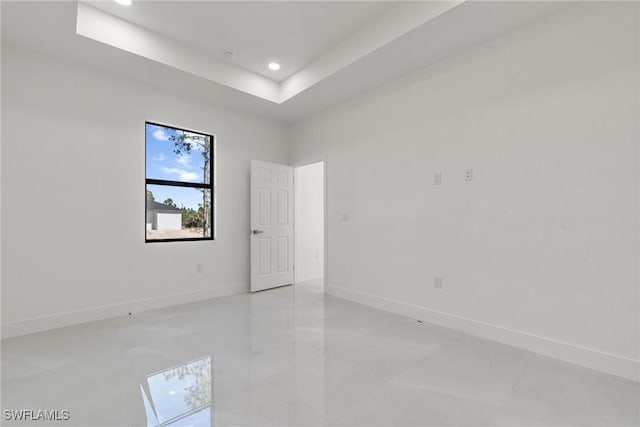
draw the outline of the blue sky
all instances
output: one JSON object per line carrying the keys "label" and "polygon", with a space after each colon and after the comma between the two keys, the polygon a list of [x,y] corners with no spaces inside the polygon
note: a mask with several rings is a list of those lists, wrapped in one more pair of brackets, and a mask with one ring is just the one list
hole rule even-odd
{"label": "blue sky", "polygon": [[[185,133],[190,133],[152,124],[146,124],[146,178],[203,183],[203,163],[202,150],[195,144],[190,153],[184,153],[180,155],[174,154],[175,144],[170,138]],[[148,185],[147,189],[152,191],[156,201],[162,202],[168,198],[172,199],[178,207],[186,206],[197,210],[198,203],[202,203],[202,194],[198,189],[168,186]]]}

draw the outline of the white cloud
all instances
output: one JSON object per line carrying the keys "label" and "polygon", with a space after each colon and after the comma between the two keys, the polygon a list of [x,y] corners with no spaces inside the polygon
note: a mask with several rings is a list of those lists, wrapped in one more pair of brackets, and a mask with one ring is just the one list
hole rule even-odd
{"label": "white cloud", "polygon": [[157,130],[153,132],[153,135],[156,140],[163,141],[168,141],[170,136],[165,132],[161,129],[157,129]]}
{"label": "white cloud", "polygon": [[162,153],[160,153],[157,157],[153,158],[154,161],[163,162],[166,158],[166,156]]}
{"label": "white cloud", "polygon": [[185,166],[189,166],[191,163],[191,157],[189,156],[181,155],[176,158],[176,162],[181,165],[187,167]]}
{"label": "white cloud", "polygon": [[175,168],[169,168],[163,167],[162,170],[165,174],[172,175],[177,175],[181,181],[192,182],[198,180],[199,176],[197,173],[188,171],[183,169]]}

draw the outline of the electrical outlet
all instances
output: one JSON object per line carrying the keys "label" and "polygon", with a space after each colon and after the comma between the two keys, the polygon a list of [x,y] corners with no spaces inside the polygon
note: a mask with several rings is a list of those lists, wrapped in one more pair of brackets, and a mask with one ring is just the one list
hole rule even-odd
{"label": "electrical outlet", "polygon": [[438,289],[442,289],[443,287],[443,277],[441,276],[435,276],[434,279],[434,285],[433,283],[434,288]]}
{"label": "electrical outlet", "polygon": [[473,169],[469,169],[465,170],[465,181],[472,181],[473,179]]}
{"label": "electrical outlet", "polygon": [[442,177],[441,172],[435,172],[433,176],[433,185],[440,185],[442,181]]}

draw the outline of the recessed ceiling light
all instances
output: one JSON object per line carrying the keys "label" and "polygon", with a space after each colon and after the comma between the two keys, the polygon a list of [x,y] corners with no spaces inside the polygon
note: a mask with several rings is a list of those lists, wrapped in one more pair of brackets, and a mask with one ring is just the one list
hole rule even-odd
{"label": "recessed ceiling light", "polygon": [[126,6],[130,6],[132,4],[132,0],[113,0],[120,4]]}
{"label": "recessed ceiling light", "polygon": [[276,62],[270,62],[268,65],[269,69],[276,71],[280,69],[280,64]]}

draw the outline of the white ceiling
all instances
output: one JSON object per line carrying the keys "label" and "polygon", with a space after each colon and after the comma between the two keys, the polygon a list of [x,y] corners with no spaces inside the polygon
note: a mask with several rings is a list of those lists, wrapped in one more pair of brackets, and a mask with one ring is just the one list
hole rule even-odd
{"label": "white ceiling", "polygon": [[[109,1],[76,3],[71,1],[23,2],[2,1],[2,43],[36,50],[76,62],[84,63],[170,90],[273,119],[292,122],[446,58],[555,11],[568,3],[561,2],[510,1],[326,2],[300,1],[292,2],[136,1],[128,8]],[[281,73],[271,74],[264,64],[271,59],[276,59],[284,65]],[[221,49],[232,49],[236,55],[231,63],[221,56]]]}
{"label": "white ceiling", "polygon": [[[287,1],[182,1],[177,9],[176,2],[160,1],[138,1],[126,8],[112,1],[90,1],[90,5],[210,55],[220,61],[225,61],[223,51],[230,50],[234,53],[233,63],[245,69],[277,81],[281,81],[298,71],[322,53],[329,50],[354,31],[392,7],[392,3],[380,1],[347,1],[331,2],[307,1],[303,2]],[[275,72],[268,69],[267,64],[273,59],[281,64],[281,69]]]}

